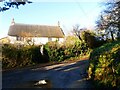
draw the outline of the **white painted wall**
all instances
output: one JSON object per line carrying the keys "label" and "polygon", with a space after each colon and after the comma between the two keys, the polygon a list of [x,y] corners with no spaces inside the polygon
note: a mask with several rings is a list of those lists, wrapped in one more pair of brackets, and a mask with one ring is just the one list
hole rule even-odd
{"label": "white painted wall", "polygon": [[10,43],[14,44],[16,40],[16,37],[12,36],[8,36],[9,40],[10,38]]}
{"label": "white painted wall", "polygon": [[[48,41],[49,43],[49,41],[48,37],[35,37],[33,38],[35,42],[33,42],[37,45],[38,44],[46,44]],[[59,38],[59,42],[63,42],[64,39],[63,38]],[[52,41],[54,41],[58,40],[58,38],[51,38]]]}
{"label": "white painted wall", "polygon": [[36,42],[33,42],[37,45],[42,44],[46,44],[48,42],[48,38],[44,37],[33,37],[32,39]]}
{"label": "white painted wall", "polygon": [[58,40],[58,38],[52,38],[52,41],[54,41]]}
{"label": "white painted wall", "polygon": [[64,38],[59,38],[59,42],[62,43],[64,40]]}
{"label": "white painted wall", "polygon": [[[49,41],[48,38],[49,37],[34,37],[33,36],[32,41],[34,41],[35,46],[36,45],[45,44]],[[19,42],[17,43],[22,43],[23,45],[24,41],[16,41],[16,37],[10,36],[7,37],[10,39],[10,43],[15,44],[13,43]],[[64,40],[64,38],[58,38],[60,39],[56,38],[53,38],[50,40],[54,41],[59,40],[59,41],[61,44]]]}

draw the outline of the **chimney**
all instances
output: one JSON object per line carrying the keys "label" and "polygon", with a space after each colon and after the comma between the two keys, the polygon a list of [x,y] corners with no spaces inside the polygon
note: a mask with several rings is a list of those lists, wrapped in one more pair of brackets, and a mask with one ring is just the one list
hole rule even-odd
{"label": "chimney", "polygon": [[60,22],[58,20],[58,25],[60,28]]}
{"label": "chimney", "polygon": [[12,25],[16,24],[15,23],[14,19],[13,17],[11,24]]}

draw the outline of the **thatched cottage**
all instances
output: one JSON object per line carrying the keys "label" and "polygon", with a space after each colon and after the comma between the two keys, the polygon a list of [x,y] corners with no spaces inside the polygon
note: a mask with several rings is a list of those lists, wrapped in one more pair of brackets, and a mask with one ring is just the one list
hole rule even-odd
{"label": "thatched cottage", "polygon": [[9,40],[10,38],[10,43],[13,43],[18,42],[23,43],[27,40],[31,40],[31,41],[35,43],[33,44],[45,44],[50,41],[54,41],[59,40],[57,41],[61,42],[65,39],[62,38],[64,38],[64,34],[62,30],[59,25],[57,26],[53,26],[41,25],[37,25],[23,24],[15,23],[14,19],[13,19],[9,28],[8,34]]}

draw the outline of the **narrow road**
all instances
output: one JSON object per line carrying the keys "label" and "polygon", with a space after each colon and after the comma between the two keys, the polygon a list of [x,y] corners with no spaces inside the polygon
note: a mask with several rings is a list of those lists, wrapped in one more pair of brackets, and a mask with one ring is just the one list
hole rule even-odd
{"label": "narrow road", "polygon": [[49,87],[56,88],[90,88],[91,86],[89,82],[89,81],[86,80],[87,75],[87,71],[86,73],[89,63],[89,61],[87,60],[80,60],[82,61],[78,61],[73,63],[67,63],[54,65],[37,68],[33,68],[18,70],[14,70],[10,71],[2,72],[2,88],[31,88],[31,87],[33,83],[33,81],[46,80],[50,81],[51,86]]}

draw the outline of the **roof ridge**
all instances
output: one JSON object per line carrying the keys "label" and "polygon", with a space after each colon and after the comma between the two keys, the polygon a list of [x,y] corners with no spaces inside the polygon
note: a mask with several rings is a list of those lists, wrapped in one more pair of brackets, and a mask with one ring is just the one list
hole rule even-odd
{"label": "roof ridge", "polygon": [[54,27],[58,27],[60,26],[54,25],[47,25],[35,24],[30,24],[20,23],[16,23],[13,25],[24,25],[37,26],[43,26]]}

